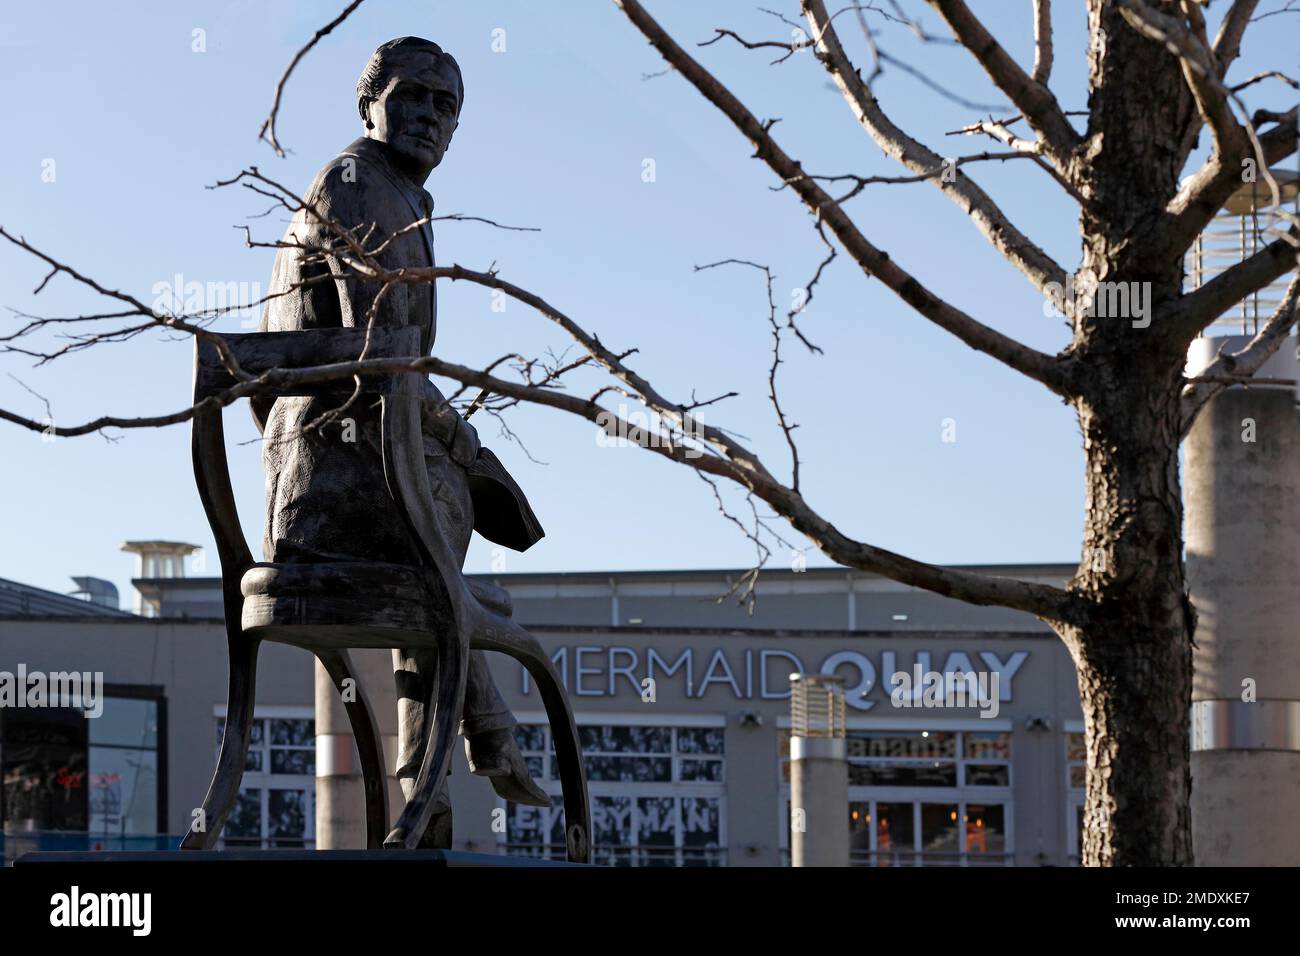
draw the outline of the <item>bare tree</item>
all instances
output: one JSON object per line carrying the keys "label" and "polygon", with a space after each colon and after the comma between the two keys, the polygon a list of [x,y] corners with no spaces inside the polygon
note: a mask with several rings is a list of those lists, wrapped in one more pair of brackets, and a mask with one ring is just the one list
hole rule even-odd
{"label": "bare tree", "polygon": [[[760,567],[776,532],[756,506],[763,503],[835,562],[968,602],[1029,611],[1052,626],[1075,661],[1086,724],[1088,775],[1083,856],[1086,865],[1182,865],[1191,863],[1189,713],[1195,614],[1186,591],[1177,446],[1204,403],[1229,383],[1248,380],[1295,325],[1300,278],[1292,281],[1283,302],[1243,352],[1223,356],[1194,382],[1183,375],[1190,342],[1227,309],[1297,268],[1297,220],[1279,206],[1259,229],[1273,238],[1261,250],[1193,291],[1184,287],[1184,254],[1229,197],[1257,172],[1260,190],[1278,194],[1270,168],[1296,151],[1296,108],[1247,110],[1241,93],[1270,80],[1296,89],[1294,80],[1272,69],[1230,86],[1228,75],[1250,22],[1261,17],[1258,0],[1232,0],[1211,40],[1200,0],[1087,0],[1087,111],[1066,111],[1048,85],[1063,51],[1054,46],[1050,0],[1031,4],[1036,52],[1029,71],[1016,62],[962,0],[927,0],[958,45],[975,59],[1017,114],[969,121],[959,132],[995,139],[1003,149],[949,160],[905,131],[878,101],[871,82],[886,67],[909,71],[966,109],[968,102],[884,50],[870,18],[926,43],[941,41],[898,3],[852,2],[832,15],[821,0],[799,0],[801,16],[778,40],[752,40],[719,28],[711,40],[779,54],[775,63],[810,47],[868,137],[905,171],[897,176],[809,174],[773,131],[657,22],[637,0],[614,0],[659,56],[744,136],[779,185],[803,202],[828,253],[806,287],[810,297],[826,266],[840,251],[920,315],[976,350],[1043,385],[1075,410],[1084,441],[1086,516],[1078,570],[1064,588],[940,567],[858,541],[838,529],[801,491],[795,428],[781,406],[777,382],[783,340],[803,341],[796,309],[781,317],[771,296],[771,271],[760,263],[724,260],[766,273],[772,348],[768,395],[790,456],[787,478],[738,440],[736,430],[700,422],[697,409],[726,398],[674,400],[630,366],[631,351],[615,351],[545,299],[488,271],[449,267],[387,271],[375,258],[387,238],[334,228],[329,257],[385,293],[396,284],[447,279],[491,287],[534,308],[576,344],[577,358],[505,356],[481,370],[429,356],[404,362],[370,360],[309,369],[244,372],[224,353],[236,385],[212,402],[220,404],[292,381],[318,381],[392,370],[439,374],[481,390],[470,407],[496,410],[524,400],[576,415],[699,473],[718,492],[718,478],[739,485],[752,507],[748,523],[728,513],[757,544]],[[978,232],[1065,315],[1072,331],[1070,343],[1054,356],[1028,347],[929,290],[918,275],[869,239],[845,206],[871,184],[930,182],[967,214]],[[160,327],[221,342],[211,314],[164,314],[79,272],[1,228],[0,236],[43,260],[50,269],[117,302],[114,312],[56,318],[30,317],[0,345],[41,361]],[[1020,231],[967,171],[976,163],[1012,160],[1032,163],[1079,206],[1080,262],[1072,274]],[[0,409],[0,417],[30,429],[75,436],[110,427],[146,427],[186,420],[195,408],[144,419],[104,418],[63,428]],[[253,168],[230,180],[293,211],[303,205],[293,192]],[[612,394],[657,413],[661,428],[640,429],[602,404]],[[597,369],[604,381],[585,397],[566,390],[561,377],[579,368]],[[74,328],[66,344],[50,352],[21,344],[43,329]],[[1137,317],[1117,305],[1111,290],[1141,287],[1150,309]],[[868,69],[854,61],[838,24],[857,22]],[[1203,129],[1212,145],[1207,162],[1182,178]],[[294,63],[358,5],[354,2],[296,57],[277,88],[276,101]],[[263,131],[276,150],[273,110]]]}

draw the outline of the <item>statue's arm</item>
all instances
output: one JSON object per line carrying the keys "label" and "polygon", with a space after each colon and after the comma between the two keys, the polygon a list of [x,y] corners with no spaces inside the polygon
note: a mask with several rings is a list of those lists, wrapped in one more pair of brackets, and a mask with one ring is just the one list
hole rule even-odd
{"label": "statue's arm", "polygon": [[[338,323],[343,326],[364,327],[370,319],[376,327],[405,326],[409,314],[408,285],[393,284],[377,303],[383,284],[359,278],[345,267],[338,251],[342,244],[331,229],[318,221],[316,227],[319,245],[336,251],[326,256],[338,309]],[[396,210],[393,216],[383,217],[384,210],[375,208],[375,194],[366,188],[366,177],[344,179],[342,167],[335,167],[322,178],[314,204],[324,217],[348,229],[358,229],[363,236],[377,217],[380,221],[369,241],[373,246],[385,238],[383,219],[395,221],[401,218],[402,210]],[[423,431],[440,441],[454,460],[466,465],[475,460],[480,446],[476,430],[450,404],[438,388],[426,377],[420,377]]]}
{"label": "statue's arm", "polygon": [[477,457],[480,445],[476,429],[455,409],[431,380],[427,378],[420,378],[421,387],[423,431],[437,438],[446,447],[451,458],[463,465],[467,465]]}
{"label": "statue's arm", "polygon": [[[409,312],[408,285],[392,284],[385,292],[382,282],[359,277],[343,263],[346,246],[328,222],[353,232],[372,249],[386,238],[386,224],[396,218],[377,204],[375,191],[368,188],[366,176],[346,175],[341,165],[329,170],[322,176],[313,197],[313,205],[323,219],[314,217],[311,226],[312,244],[324,249],[324,262],[311,271],[329,273],[332,277],[332,290],[329,284],[309,286],[303,290],[311,300],[319,325],[336,324],[346,327],[364,327],[371,322],[375,328],[405,326]],[[326,309],[337,312],[337,316],[321,315]]]}

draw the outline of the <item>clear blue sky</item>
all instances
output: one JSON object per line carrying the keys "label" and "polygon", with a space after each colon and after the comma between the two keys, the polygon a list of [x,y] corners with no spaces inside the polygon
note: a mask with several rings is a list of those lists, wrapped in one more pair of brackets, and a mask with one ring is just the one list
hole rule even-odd
{"label": "clear blue sky", "polygon": [[[438,260],[482,269],[495,260],[504,277],[540,293],[618,349],[640,348],[631,363],[671,397],[739,390],[741,397],[710,409],[706,420],[738,431],[782,474],[789,463],[765,396],[770,343],[760,276],[746,269],[694,273],[691,266],[732,256],[769,263],[782,301],[807,280],[824,252],[801,205],[773,179],[737,132],[678,75],[642,80],[664,64],[610,2],[369,2],[302,62],[286,89],[279,134],[293,155],[279,160],[255,137],[279,75],[297,48],[344,2],[111,3],[46,0],[0,8],[0,80],[12,95],[4,149],[0,151],[0,223],[110,285],[149,299],[159,281],[267,283],[272,254],[243,248],[237,226],[250,222],[263,240],[278,239],[284,224],[251,194],[203,187],[252,163],[297,189],[357,134],[356,77],[378,43],[408,33],[435,39],[459,59],[468,93],[450,154],[428,183],[440,213],[461,212],[542,228],[541,234],[506,233],[466,222],[438,226]],[[803,450],[805,496],[848,534],[925,559],[953,563],[1075,560],[1082,515],[1081,448],[1073,414],[1048,393],[930,326],[840,254],[801,321],[823,356],[788,346],[781,387]],[[212,548],[190,470],[187,426],[53,442],[0,425],[0,576],[65,591],[74,573],[112,578],[129,603],[132,559],[117,549],[125,539],[176,538]],[[476,423],[528,492],[549,535],[527,555],[508,555],[507,571],[747,567],[753,547],[719,516],[707,487],[691,473],[634,448],[598,448],[593,425],[546,409],[516,410],[510,423],[542,464],[534,464],[485,417]],[[770,67],[771,55],[722,43],[695,49],[721,25],[753,38],[788,39],[788,27],[744,3],[650,1],[649,10],[762,117],[781,117],[777,138],[814,173],[898,174],[860,129],[810,53]],[[1067,339],[1061,320],[1044,318],[1040,296],[931,185],[875,186],[849,206],[865,233],[941,295],[1034,347],[1056,351]],[[144,415],[179,409],[188,399],[191,343],[154,335],[96,349],[42,368],[0,355],[0,405],[39,418],[45,410],[9,373],[50,399],[60,425],[103,414]],[[467,365],[567,344],[546,321],[515,302],[496,314],[485,289],[441,284],[438,355]],[[1077,215],[1063,193],[1029,162],[967,167],[1021,227],[1071,271],[1078,263]],[[887,111],[946,156],[990,148],[942,134],[979,117],[891,67],[876,85]],[[42,269],[15,248],[0,249],[0,306],[61,315],[99,305],[61,278],[33,300]],[[898,27],[884,34],[887,48],[978,103],[1003,103],[962,49],[919,43]],[[227,413],[239,507],[256,552],[262,528],[262,485],[256,435],[242,406]],[[1053,84],[1067,109],[1084,107],[1083,4],[1056,4],[1057,63]],[[1294,22],[1282,17],[1257,27],[1233,76],[1294,65]],[[1031,62],[1030,0],[985,0],[972,5],[1021,62]],[[1290,103],[1275,85],[1252,90],[1251,107]],[[866,65],[861,39],[848,16],[838,21],[854,55]],[[488,571],[491,547],[476,542],[467,566]],[[943,419],[956,419],[957,442],[940,441]],[[655,160],[657,181],[642,182],[643,159]],[[192,52],[194,29],[206,31],[206,52]],[[506,52],[491,49],[496,28],[505,29]],[[46,159],[54,159],[55,182],[41,181]],[[925,9],[919,16],[937,34],[941,24]]]}

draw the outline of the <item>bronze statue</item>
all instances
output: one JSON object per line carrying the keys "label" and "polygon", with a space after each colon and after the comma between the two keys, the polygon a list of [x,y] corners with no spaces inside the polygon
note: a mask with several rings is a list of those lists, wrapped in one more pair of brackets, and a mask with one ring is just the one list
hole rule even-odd
{"label": "bronze statue", "polygon": [[[331,253],[339,244],[328,222],[369,233],[371,246],[432,215],[433,201],[422,185],[442,160],[457,126],[464,93],[459,64],[432,41],[406,36],[379,46],[359,79],[357,104],[365,133],[320,170],[305,197],[308,208],[296,214],[277,255],[262,332],[364,325],[373,308],[375,326],[418,326],[424,355],[432,348],[436,330],[436,296],[433,284],[395,284],[376,307],[380,283],[357,279]],[[376,409],[365,402],[318,428],[302,429],[336,404],[322,398],[280,398],[254,407],[263,434],[267,516],[263,548],[265,561],[283,563],[350,560],[414,563],[408,534],[385,488]],[[523,493],[488,449],[481,447],[475,431],[427,378],[421,378],[424,456],[442,529],[462,564],[474,529],[496,543],[524,551],[544,534]],[[461,727],[472,772],[488,777],[499,796],[517,802],[548,807],[549,797],[533,782],[511,733],[515,722],[494,684],[481,650],[472,652]],[[424,702],[436,677],[436,654],[427,650],[393,651],[399,703],[399,777],[408,800],[430,728]],[[434,264],[432,229],[427,222],[396,237],[378,256],[386,269],[428,267]],[[421,840],[424,846],[445,846],[451,815],[444,782],[434,816]]]}

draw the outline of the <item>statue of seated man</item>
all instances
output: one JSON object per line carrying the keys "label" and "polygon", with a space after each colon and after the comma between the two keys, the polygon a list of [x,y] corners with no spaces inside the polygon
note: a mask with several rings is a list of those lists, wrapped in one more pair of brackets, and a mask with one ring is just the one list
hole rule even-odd
{"label": "statue of seated man", "polygon": [[[341,246],[329,221],[365,236],[371,250],[393,236],[378,257],[386,269],[430,267],[434,262],[431,226],[407,228],[432,214],[433,201],[422,185],[442,159],[456,129],[463,98],[463,83],[457,62],[430,40],[407,37],[385,43],[375,51],[359,80],[357,105],[365,132],[318,172],[277,253],[262,331],[281,331],[365,325],[372,312],[375,326],[417,326],[422,332],[422,354],[429,354],[436,332],[436,295],[433,283],[396,284],[376,303],[381,283],[360,280],[333,254]],[[267,561],[379,561],[414,565],[418,560],[402,517],[388,491],[383,472],[377,404],[362,400],[321,426],[316,422],[340,402],[318,397],[255,402],[255,416],[263,427],[267,517],[263,551]],[[474,529],[494,541],[523,551],[544,534],[521,491],[490,451],[481,448],[474,428],[453,408],[430,380],[421,376],[424,455],[441,527],[462,564]],[[532,780],[511,732],[515,721],[494,684],[482,651],[471,652],[461,730],[471,771],[489,778],[497,794],[510,801],[548,807],[548,797]],[[436,678],[437,652],[414,649],[394,650],[399,712],[398,777],[409,800],[431,726],[424,704]],[[423,845],[442,846],[451,821],[445,781]]]}

